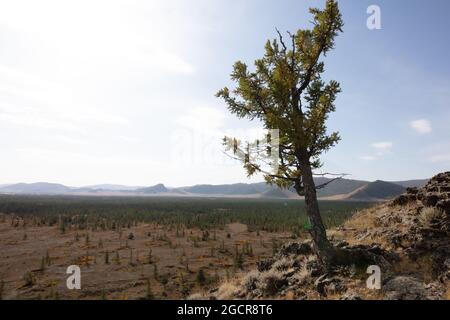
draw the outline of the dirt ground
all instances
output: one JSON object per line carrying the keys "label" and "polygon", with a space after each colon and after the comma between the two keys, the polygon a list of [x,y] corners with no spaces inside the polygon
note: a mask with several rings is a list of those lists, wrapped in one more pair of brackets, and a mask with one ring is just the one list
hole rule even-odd
{"label": "dirt ground", "polygon": [[[63,233],[56,227],[13,227],[10,218],[6,217],[0,223],[0,297],[4,299],[144,299],[151,293],[155,299],[183,299],[192,292],[206,291],[220,281],[232,278],[255,267],[258,260],[271,256],[275,246],[290,239],[290,234],[249,231],[246,225],[235,223],[228,225],[224,229],[209,230],[209,235],[198,229],[179,229],[150,224],[142,224],[118,231],[101,231],[67,230]],[[66,283],[69,276],[66,272],[68,265],[78,265],[81,269],[81,290],[68,290]],[[236,252],[242,255],[242,269],[236,262]],[[204,278],[199,275],[199,269],[203,270]]]}

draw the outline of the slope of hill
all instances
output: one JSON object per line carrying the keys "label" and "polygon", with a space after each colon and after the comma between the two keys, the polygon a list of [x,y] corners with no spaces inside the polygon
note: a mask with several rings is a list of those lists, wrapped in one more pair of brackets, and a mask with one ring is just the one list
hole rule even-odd
{"label": "slope of hill", "polygon": [[[24,184],[24,183],[0,186],[0,193],[23,194],[73,194],[108,195],[131,195],[192,196],[237,197],[242,196],[256,198],[263,197],[278,198],[299,198],[293,189],[287,190],[276,190],[277,187],[268,185],[264,182],[257,183],[243,183],[216,185],[205,184],[175,188],[167,188],[162,184],[146,187],[137,187],[121,185],[103,184],[74,188],[68,187],[60,184],[42,183]],[[366,181],[347,179],[339,179],[318,190],[318,197],[327,200],[346,200],[364,201],[383,200],[388,199],[399,194],[404,191],[404,186],[412,186],[417,187],[423,185],[423,180],[419,180],[401,181],[396,183],[390,182],[376,181],[371,183]],[[330,181],[330,178],[319,177],[315,178],[316,186]]]}
{"label": "slope of hill", "polygon": [[[317,257],[311,240],[287,241],[274,256],[260,261],[256,269],[234,279],[224,281],[219,287],[209,291],[192,295],[190,299],[300,299],[381,300],[450,300],[450,240],[448,235],[450,228],[450,171],[435,175],[422,189],[411,188],[405,193],[392,200],[358,212],[342,226],[328,231],[335,249],[339,253],[332,268],[328,267]],[[368,267],[374,265],[382,270],[380,287],[375,290],[368,286]],[[394,191],[398,191],[385,182],[375,182],[369,189],[375,188],[377,196],[387,195],[378,192],[380,186]]]}
{"label": "slope of hill", "polygon": [[154,194],[165,193],[169,191],[164,185],[165,184],[158,184],[153,186],[137,189],[136,192],[141,193],[150,194]]}
{"label": "slope of hill", "polygon": [[283,190],[275,187],[261,193],[261,197],[266,198],[288,199],[292,199],[299,198],[299,196],[295,193],[294,193],[289,190]]}
{"label": "slope of hill", "polygon": [[94,185],[83,187],[83,189],[99,190],[118,191],[133,191],[138,189],[145,188],[146,187],[140,186],[130,186],[114,184],[100,184],[98,185]]}
{"label": "slope of hill", "polygon": [[415,179],[415,180],[397,181],[388,181],[399,185],[400,185],[406,188],[413,187],[422,188],[428,181],[428,179]]}
{"label": "slope of hill", "polygon": [[367,201],[373,201],[386,200],[391,199],[403,193],[406,188],[402,186],[393,183],[377,180],[366,185],[356,190],[348,195],[347,199]]}
{"label": "slope of hill", "polygon": [[254,183],[250,184],[240,183],[235,184],[213,185],[204,184],[186,187],[178,188],[179,189],[186,192],[195,194],[214,195],[244,195],[257,194],[266,191],[271,188],[265,183]]}
{"label": "slope of hill", "polygon": [[4,193],[25,194],[61,194],[71,192],[72,188],[59,184],[42,182],[32,183],[31,184],[23,183],[14,184],[6,186],[0,188],[0,192]]}
{"label": "slope of hill", "polygon": [[[369,182],[360,180],[344,179],[339,179],[332,182],[327,185],[323,189],[319,189],[317,193],[319,197],[326,197],[343,194],[347,194],[354,191],[363,186],[369,184]],[[314,179],[317,186],[328,182],[332,179],[328,178],[319,177]]]}

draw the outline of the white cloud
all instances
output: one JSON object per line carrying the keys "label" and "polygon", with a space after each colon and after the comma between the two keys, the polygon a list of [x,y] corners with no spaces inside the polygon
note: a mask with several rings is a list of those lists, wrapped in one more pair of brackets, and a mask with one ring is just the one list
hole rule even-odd
{"label": "white cloud", "polygon": [[389,151],[393,146],[393,143],[388,141],[383,141],[385,142],[379,142],[373,143],[370,145],[374,148],[383,152]]}
{"label": "white cloud", "polygon": [[418,119],[413,121],[412,121],[409,123],[410,127],[416,131],[417,133],[422,134],[430,133],[432,130],[431,122],[425,119]]}
{"label": "white cloud", "polygon": [[184,114],[179,117],[176,121],[179,125],[185,128],[199,132],[211,134],[217,134],[223,126],[226,115],[222,110],[216,108],[208,107],[195,107],[190,109]]}
{"label": "white cloud", "polygon": [[374,156],[367,155],[369,156],[361,156],[360,159],[367,161],[372,161],[376,159],[376,157]]}
{"label": "white cloud", "polygon": [[374,154],[361,156],[359,158],[366,161],[373,161],[385,155],[386,154],[390,153],[393,146],[393,142],[387,141],[382,141],[380,142],[376,142],[371,144],[370,146],[375,149],[375,150]]}
{"label": "white cloud", "polygon": [[450,164],[450,153],[446,154],[437,154],[430,157],[429,160],[433,163],[438,163],[449,162]]}

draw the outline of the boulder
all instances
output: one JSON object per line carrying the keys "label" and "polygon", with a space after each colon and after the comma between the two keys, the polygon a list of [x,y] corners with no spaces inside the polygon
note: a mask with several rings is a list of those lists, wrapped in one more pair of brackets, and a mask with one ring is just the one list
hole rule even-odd
{"label": "boulder", "polygon": [[414,277],[410,276],[396,276],[386,282],[382,288],[385,295],[385,300],[435,300],[440,298],[440,293],[434,286],[426,285],[421,281]]}

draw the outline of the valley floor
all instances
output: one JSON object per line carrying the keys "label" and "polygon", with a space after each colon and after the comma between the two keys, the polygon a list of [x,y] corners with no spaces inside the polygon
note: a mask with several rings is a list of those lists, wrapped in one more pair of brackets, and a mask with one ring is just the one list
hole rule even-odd
{"label": "valley floor", "polygon": [[[208,236],[198,229],[177,229],[154,224],[142,223],[120,231],[84,231],[68,230],[63,233],[55,226],[13,226],[10,215],[0,215],[0,286],[0,298],[5,299],[141,299],[151,297],[158,299],[181,299],[196,291],[204,291],[221,281],[254,268],[258,260],[270,257],[280,243],[287,241],[291,234],[280,232],[276,233],[248,231],[246,225],[236,223],[227,225],[224,229],[209,230]],[[68,290],[66,284],[67,277],[66,270],[69,265],[78,265],[81,269],[81,290]]]}

